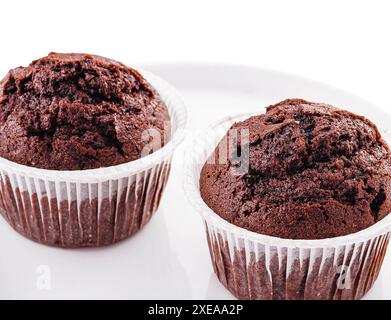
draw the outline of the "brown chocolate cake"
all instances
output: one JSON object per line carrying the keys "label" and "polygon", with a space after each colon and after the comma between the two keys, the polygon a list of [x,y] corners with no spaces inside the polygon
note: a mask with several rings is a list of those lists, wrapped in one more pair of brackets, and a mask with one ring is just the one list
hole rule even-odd
{"label": "brown chocolate cake", "polygon": [[[138,72],[116,61],[94,55],[82,54],[52,54],[33,62],[27,67],[12,69],[0,83],[0,155],[1,159],[0,192],[0,213],[13,228],[26,237],[43,244],[70,248],[108,245],[129,237],[143,227],[151,218],[157,209],[168,179],[171,163],[171,152],[157,160],[145,159],[145,165],[134,169],[116,167],[105,170],[106,175],[87,173],[84,169],[109,167],[138,159],[163,146],[170,133],[170,119],[167,106],[158,93]],[[163,80],[151,75],[155,82],[163,87],[162,96],[174,92],[164,84]],[[54,170],[40,174],[35,170],[21,168],[16,163],[34,167]],[[63,170],[83,170],[79,172],[64,173]],[[170,107],[175,107],[175,102],[169,101]],[[14,162],[9,164],[3,157]]]}
{"label": "brown chocolate cake", "polygon": [[[267,112],[233,125],[231,129],[235,129],[240,133],[242,129],[247,129],[249,133],[248,144],[242,144],[239,133],[238,146],[234,153],[243,154],[248,153],[248,171],[236,175],[232,169],[239,165],[233,161],[233,150],[229,150],[230,157],[226,163],[220,161],[219,146],[215,150],[216,158],[214,162],[209,162],[204,165],[200,178],[200,189],[202,198],[212,210],[230,223],[258,233],[291,239],[320,239],[351,234],[371,226],[388,214],[391,210],[391,162],[389,148],[382,139],[375,125],[363,117],[325,104],[315,103],[297,99],[290,99],[268,107]],[[219,144],[226,143],[227,134]]]}
{"label": "brown chocolate cake", "polygon": [[111,166],[135,160],[140,158],[143,148],[149,141],[142,138],[142,133],[150,129],[157,130],[164,138],[164,124],[169,121],[168,109],[154,88],[136,71],[118,62],[102,57],[84,54],[60,54],[52,53],[48,56],[35,61],[29,67],[21,67],[10,71],[0,84],[0,156],[17,163],[40,168],[62,170],[77,170]]}

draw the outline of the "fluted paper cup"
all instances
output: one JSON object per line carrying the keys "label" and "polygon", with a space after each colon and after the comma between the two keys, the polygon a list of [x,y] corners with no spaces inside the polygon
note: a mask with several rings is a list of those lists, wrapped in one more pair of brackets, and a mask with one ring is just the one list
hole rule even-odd
{"label": "fluted paper cup", "polygon": [[211,210],[202,199],[199,188],[199,180],[202,167],[233,123],[246,119],[251,115],[243,115],[235,117],[228,117],[214,124],[201,133],[192,143],[192,152],[187,155],[184,186],[189,199],[204,220],[209,248],[214,271],[222,284],[235,296],[240,299],[359,299],[371,288],[379,273],[390,237],[391,214],[367,229],[345,236],[316,240],[293,240],[258,234],[229,223]]}
{"label": "fluted paper cup", "polygon": [[186,122],[186,110],[183,102],[174,88],[166,82],[150,73],[143,71],[143,75],[159,93],[168,108],[171,119],[171,137],[168,143],[153,153],[135,161],[114,166],[87,170],[64,171],[40,169],[22,165],[0,158],[0,211],[2,215],[15,230],[27,237],[43,244],[64,247],[90,247],[108,245],[126,238],[142,228],[150,219],[157,209],[169,176],[171,161],[174,150],[183,139]]}

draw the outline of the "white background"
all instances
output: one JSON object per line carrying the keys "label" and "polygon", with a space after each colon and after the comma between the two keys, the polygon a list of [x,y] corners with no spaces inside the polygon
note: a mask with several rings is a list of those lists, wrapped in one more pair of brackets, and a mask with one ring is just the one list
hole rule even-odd
{"label": "white background", "polygon": [[205,61],[250,64],[295,73],[326,82],[358,94],[386,108],[389,104],[391,68],[391,2],[386,0],[348,1],[335,0],[321,1],[302,0],[288,1],[275,0],[271,1],[212,1],[208,0],[188,1],[154,1],[78,0],[56,1],[13,1],[2,1],[0,12],[1,47],[0,74],[4,74],[10,67],[23,65],[51,51],[68,52],[78,51],[98,54],[135,64],[151,62]]}
{"label": "white background", "polygon": [[[0,8],[0,79],[11,68],[29,63],[34,59],[45,55],[51,51],[64,52],[83,52],[103,55],[133,65],[168,62],[218,62],[246,64],[294,73],[325,82],[359,95],[385,109],[390,108],[391,46],[391,1],[337,1],[333,0],[323,1],[258,1],[169,1],[117,1],[113,0],[75,1],[36,1],[3,1]],[[210,270],[209,261],[203,260],[199,263],[206,269]],[[209,282],[209,278],[198,280]],[[150,228],[157,228],[156,222]],[[136,238],[130,245],[137,243]],[[219,295],[208,295],[214,298]],[[14,296],[18,296],[15,288]]]}

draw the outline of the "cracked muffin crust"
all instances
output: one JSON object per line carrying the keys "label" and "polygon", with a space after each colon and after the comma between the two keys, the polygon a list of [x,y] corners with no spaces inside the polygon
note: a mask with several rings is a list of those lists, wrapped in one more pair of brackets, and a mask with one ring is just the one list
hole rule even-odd
{"label": "cracked muffin crust", "polygon": [[167,108],[154,88],[136,71],[118,62],[102,57],[84,54],[62,54],[52,53],[45,57],[34,61],[27,67],[20,67],[10,71],[0,84],[0,156],[17,163],[40,168],[59,170],[79,170],[111,166],[139,159],[144,146],[151,141],[141,135],[148,130],[156,130],[163,138],[165,133],[165,124],[170,120]]}
{"label": "cracked muffin crust", "polygon": [[239,153],[248,150],[248,172],[236,176],[231,169],[238,164],[234,161],[219,161],[220,144],[227,143],[228,135],[224,137],[215,151],[215,161],[208,161],[203,167],[200,177],[200,190],[202,198],[212,210],[230,223],[258,233],[290,239],[319,239],[346,235],[365,229],[380,220],[391,211],[391,166],[390,151],[387,145],[382,139],[375,125],[365,118],[329,105],[310,102],[298,99],[290,99],[268,107],[267,112],[233,125],[231,129],[248,129],[249,135],[248,145],[241,145],[240,136],[238,142]]}

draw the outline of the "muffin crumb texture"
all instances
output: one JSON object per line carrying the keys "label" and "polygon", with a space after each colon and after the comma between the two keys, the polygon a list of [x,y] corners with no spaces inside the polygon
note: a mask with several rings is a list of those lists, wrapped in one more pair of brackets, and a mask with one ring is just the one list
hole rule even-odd
{"label": "muffin crumb texture", "polygon": [[[235,175],[231,169],[238,165],[233,161],[220,164],[219,146],[215,151],[215,161],[206,163],[203,167],[200,178],[200,189],[202,198],[212,210],[230,223],[258,233],[290,239],[319,239],[347,235],[369,227],[391,212],[391,165],[389,148],[382,139],[375,125],[365,118],[344,110],[338,109],[326,104],[314,103],[298,99],[289,99],[268,107],[267,112],[233,125],[231,129],[249,129],[249,140],[247,145],[242,145],[238,138],[238,150],[248,150],[249,171],[240,175]],[[227,134],[220,143],[227,142]]]}
{"label": "muffin crumb texture", "polygon": [[102,57],[84,54],[62,54],[52,53],[47,56],[35,61],[27,67],[20,67],[10,71],[0,83],[0,156],[17,163],[40,168],[60,170],[79,170],[111,166],[139,159],[145,146],[150,140],[141,138],[144,131],[152,129],[157,130],[163,138],[165,125],[169,120],[168,110],[156,91],[138,72],[118,62]]}

